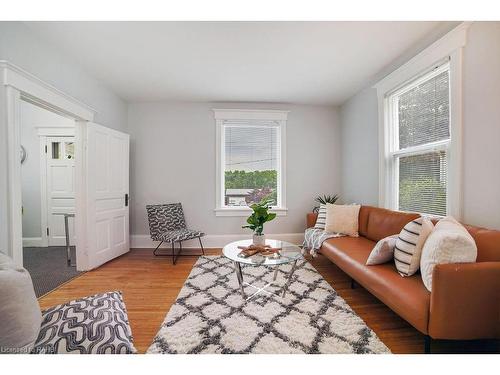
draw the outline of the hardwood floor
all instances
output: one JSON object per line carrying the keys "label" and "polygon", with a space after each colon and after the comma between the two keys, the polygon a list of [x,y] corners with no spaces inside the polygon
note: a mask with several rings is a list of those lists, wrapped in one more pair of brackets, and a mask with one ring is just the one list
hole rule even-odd
{"label": "hardwood floor", "polygon": [[[77,298],[107,291],[122,290],[126,305],[136,348],[142,353],[147,350],[158,330],[166,314],[175,300],[197,257],[180,257],[176,266],[171,265],[171,257],[153,257],[151,249],[135,249],[131,252],[73,280],[38,300],[42,309]],[[360,286],[350,289],[350,278],[326,258],[320,255],[316,258],[308,260],[322,275],[390,349],[394,353],[423,353],[424,336]],[[432,344],[432,352],[499,352],[498,342],[489,341],[461,342],[447,342],[439,341]],[[207,255],[220,255],[220,249],[206,250]]]}

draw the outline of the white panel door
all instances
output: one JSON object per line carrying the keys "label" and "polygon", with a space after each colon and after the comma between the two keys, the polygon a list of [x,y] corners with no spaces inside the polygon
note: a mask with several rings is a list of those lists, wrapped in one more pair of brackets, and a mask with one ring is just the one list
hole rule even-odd
{"label": "white panel door", "polygon": [[86,140],[86,154],[87,218],[87,248],[88,260],[90,269],[97,267],[104,263],[129,251],[129,209],[128,204],[129,182],[129,135],[94,123],[87,123]]}
{"label": "white panel door", "polygon": [[[75,140],[73,136],[46,137],[46,150],[47,212],[47,230],[48,246],[65,246],[66,242],[65,234],[64,213],[75,213]],[[72,217],[69,220],[70,244],[74,246],[74,221]]]}

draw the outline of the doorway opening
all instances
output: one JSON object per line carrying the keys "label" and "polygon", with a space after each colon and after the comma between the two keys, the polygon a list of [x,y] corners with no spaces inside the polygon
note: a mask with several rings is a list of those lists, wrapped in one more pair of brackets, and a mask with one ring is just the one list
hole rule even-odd
{"label": "doorway opening", "polygon": [[[17,266],[27,266],[23,259],[23,208],[22,165],[20,161],[22,117],[21,108],[27,103],[70,121],[75,133],[69,134],[58,132],[44,135],[58,137],[74,136],[73,145],[66,145],[61,138],[59,146],[45,143],[48,151],[68,156],[68,150],[74,149],[74,182],[75,196],[74,239],[76,246],[76,268],[81,271],[86,271],[97,267],[129,251],[130,244],[129,233],[129,135],[106,127],[93,122],[97,112],[90,107],[7,61],[0,60],[0,100],[0,111],[5,110],[6,116],[0,118],[1,138],[6,147],[0,149],[6,163],[0,169],[0,199],[6,210],[0,210],[0,250],[9,256]],[[39,234],[33,237],[25,231],[26,243],[31,239],[43,241],[43,229],[48,227],[46,223]],[[40,199],[40,205],[47,204],[47,200]],[[46,235],[48,247],[50,230]]]}
{"label": "doorway opening", "polygon": [[42,296],[72,278],[81,274],[76,269],[75,226],[76,207],[75,202],[75,119],[68,118],[25,100],[21,100],[19,113],[21,149],[22,216],[23,258],[24,267],[30,272],[37,297]]}

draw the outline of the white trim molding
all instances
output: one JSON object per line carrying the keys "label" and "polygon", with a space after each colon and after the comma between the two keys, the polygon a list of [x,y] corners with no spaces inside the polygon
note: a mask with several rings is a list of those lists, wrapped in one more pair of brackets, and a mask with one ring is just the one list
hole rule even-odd
{"label": "white trim molding", "polygon": [[57,107],[58,112],[68,114],[73,117],[75,116],[79,119],[93,121],[97,111],[89,106],[70,96],[41,80],[35,76],[19,67],[4,60],[0,60],[0,67],[3,71],[3,85],[15,87],[22,92],[23,99],[34,104],[50,109]]}
{"label": "white trim molding", "polygon": [[[226,216],[241,217],[245,217],[251,215],[252,211],[249,207],[226,207],[222,208],[218,208],[214,209],[216,216]],[[287,216],[288,208],[273,208],[268,211],[274,213],[278,216]]]}
{"label": "white trim molding", "polygon": [[[221,248],[231,242],[251,238],[249,234],[208,234],[202,237],[203,245],[206,248]],[[152,241],[150,235],[132,234],[131,237],[131,249],[138,249],[142,248],[147,249],[156,248],[158,242]],[[266,235],[266,238],[270,238],[284,241],[299,245],[303,244],[304,233],[284,233],[282,234],[272,234]],[[183,241],[183,248],[200,248],[198,240],[193,240]],[[171,247],[171,243],[164,243],[159,247],[167,249]]]}
{"label": "white trim molding", "polygon": [[215,119],[218,120],[267,120],[286,121],[289,111],[277,110],[244,109],[217,109],[213,109]]}
{"label": "white trim molding", "polygon": [[251,211],[248,207],[229,207],[224,205],[224,175],[223,171],[224,157],[224,134],[223,130],[225,121],[273,121],[279,129],[278,133],[279,137],[279,147],[278,156],[279,154],[278,186],[279,195],[278,198],[278,206],[270,210],[280,216],[286,216],[287,212],[286,201],[286,124],[289,111],[277,110],[235,109],[213,109],[216,126],[216,194],[214,214],[217,216],[248,216]]}
{"label": "white trim molding", "polygon": [[451,139],[449,147],[448,182],[447,198],[448,202],[448,213],[460,220],[462,216],[462,117],[463,110],[462,103],[462,60],[463,50],[467,41],[467,31],[472,22],[464,22],[455,28],[421,52],[399,68],[385,77],[373,86],[377,91],[378,100],[379,132],[379,206],[391,209],[397,209],[394,205],[394,200],[390,198],[395,194],[388,162],[390,154],[393,149],[392,144],[394,135],[390,125],[392,121],[389,101],[388,97],[407,83],[429,72],[437,66],[449,60],[450,88],[450,129]]}
{"label": "white trim molding", "polygon": [[43,240],[42,237],[27,237],[23,238],[23,247],[45,247],[48,245],[45,245]]}
{"label": "white trim molding", "polygon": [[76,126],[68,126],[64,127],[36,127],[38,136],[75,136],[76,132]]}
{"label": "white trim molding", "polygon": [[[6,196],[8,205],[6,216],[8,227],[6,232],[7,236],[6,240],[2,239],[2,243],[6,243],[8,253],[17,265],[22,266],[23,262],[22,216],[21,211],[22,207],[21,184],[21,165],[19,161],[20,139],[20,106],[21,100],[27,101],[57,113],[74,119],[82,123],[93,120],[97,112],[92,108],[43,81],[22,69],[4,60],[0,60],[0,97],[3,101],[0,105],[0,110],[5,109],[5,115],[0,117],[0,127],[6,128],[7,150],[0,150],[2,158],[7,158],[6,171],[1,170],[6,176],[6,190],[1,192]],[[77,266],[84,250],[77,244]]]}

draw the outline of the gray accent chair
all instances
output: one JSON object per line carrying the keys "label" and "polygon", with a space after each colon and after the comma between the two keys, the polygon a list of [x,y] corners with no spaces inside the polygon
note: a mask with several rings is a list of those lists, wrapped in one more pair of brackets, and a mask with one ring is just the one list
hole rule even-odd
{"label": "gray accent chair", "polygon": [[[184,241],[198,238],[203,256],[205,253],[201,239],[205,234],[200,231],[187,228],[181,203],[173,203],[169,204],[146,205],[151,239],[160,242],[153,252],[154,256],[172,256],[172,261],[175,266],[178,257],[181,256],[182,248],[182,242]],[[158,253],[159,247],[163,242],[170,243],[172,249],[171,254],[162,254]],[[175,246],[176,241],[179,245],[179,251],[176,255]]]}

